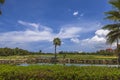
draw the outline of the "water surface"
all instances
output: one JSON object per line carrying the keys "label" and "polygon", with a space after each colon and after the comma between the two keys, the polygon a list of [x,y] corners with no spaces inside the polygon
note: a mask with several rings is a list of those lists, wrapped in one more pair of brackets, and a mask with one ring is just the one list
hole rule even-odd
{"label": "water surface", "polygon": [[72,66],[99,66],[112,67],[118,67],[118,65],[114,65],[106,64],[71,64],[65,63],[67,64],[58,64],[46,63],[42,63],[30,64],[25,63],[23,64],[18,65],[20,66],[24,66],[37,65],[51,65],[49,66],[55,65],[59,65]]}

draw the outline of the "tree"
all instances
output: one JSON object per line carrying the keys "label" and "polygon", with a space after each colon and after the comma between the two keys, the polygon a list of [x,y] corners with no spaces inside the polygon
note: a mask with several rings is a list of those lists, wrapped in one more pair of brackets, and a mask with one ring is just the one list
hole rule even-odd
{"label": "tree", "polygon": [[117,43],[117,47],[118,49],[118,45],[120,36],[120,24],[116,23],[117,24],[110,24],[103,27],[103,29],[106,29],[110,31],[106,36],[107,40],[107,43],[112,44],[115,42]]}
{"label": "tree", "polygon": [[118,61],[119,65],[120,63],[120,55],[119,46],[120,32],[120,0],[110,0],[109,3],[113,6],[113,10],[106,12],[105,13],[107,17],[104,19],[106,19],[110,20],[114,22],[114,24],[109,24],[104,26],[103,29],[105,29],[109,30],[109,32],[106,36],[107,39],[107,43],[112,44],[115,42],[117,43],[117,47]]}
{"label": "tree", "polygon": [[[0,0],[0,4],[4,4],[5,0]],[[1,16],[2,12],[0,9],[0,14]]]}
{"label": "tree", "polygon": [[57,57],[56,50],[57,46],[60,46],[61,44],[61,40],[58,38],[54,38],[53,43],[53,44],[55,47],[55,60]]}

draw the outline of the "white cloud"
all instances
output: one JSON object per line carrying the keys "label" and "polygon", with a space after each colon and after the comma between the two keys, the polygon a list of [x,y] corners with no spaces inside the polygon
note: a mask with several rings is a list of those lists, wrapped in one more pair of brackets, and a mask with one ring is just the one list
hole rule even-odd
{"label": "white cloud", "polygon": [[106,41],[106,35],[107,35],[109,31],[107,30],[99,29],[101,30],[97,30],[95,33],[95,36],[90,39],[87,39],[91,42],[99,42],[97,43],[101,42],[105,43]]}
{"label": "white cloud", "polygon": [[[54,33],[52,33],[52,29],[48,27],[40,25],[41,24],[35,23],[26,22],[19,20],[18,23],[24,25],[25,26],[29,26],[25,29],[27,30],[21,31],[14,31],[2,33],[0,33],[0,37],[1,41],[18,42],[16,43],[20,42],[19,43],[23,42],[27,42],[42,41],[51,41],[53,39],[54,35]],[[31,30],[31,25],[33,27]]]}
{"label": "white cloud", "polygon": [[100,37],[96,35],[90,39],[90,41],[95,42],[105,42],[107,40],[103,37]]}
{"label": "white cloud", "polygon": [[[105,49],[109,47],[109,45],[106,45],[106,37],[105,37],[109,31],[107,30],[99,29],[101,30],[98,30],[96,31],[94,36],[93,37],[82,40],[81,41],[81,46],[86,48],[92,51],[96,51],[101,49]],[[115,46],[115,45],[114,43],[113,45],[110,46],[114,48]]]}
{"label": "white cloud", "polygon": [[[107,45],[106,42],[106,37],[105,37],[109,31],[107,30],[100,29],[96,31],[94,36],[92,36],[92,37],[81,40],[78,38],[76,37],[75,39],[74,37],[70,39],[72,42],[77,43],[74,47],[77,49],[80,49],[83,51],[95,51],[108,48],[110,47],[110,45]],[[113,48],[115,48],[116,45],[114,44],[112,45],[111,46]],[[78,48],[78,47],[79,47],[80,48]]]}
{"label": "white cloud", "polygon": [[[40,23],[33,23],[27,22],[20,20],[17,22],[22,25],[26,26],[28,27],[24,27],[27,29],[23,31],[14,31],[2,33],[0,33],[0,43],[1,41],[0,45],[5,46],[5,45],[8,46],[18,46],[22,47],[22,45],[25,49],[26,45],[28,48],[31,44],[32,43],[43,42],[41,43],[46,42],[44,43],[49,42],[50,42],[55,38],[53,37],[58,37],[62,40],[64,44],[62,44],[70,47],[68,48],[66,49],[71,49],[73,46],[73,49],[75,49],[85,51],[84,49],[91,51],[91,50],[95,51],[99,49],[104,49],[106,46],[106,37],[105,39],[106,34],[110,31],[100,29],[98,30],[96,29],[100,28],[101,24],[97,22],[88,22],[88,24],[83,23],[77,24],[72,24],[61,26],[61,27],[58,33],[52,32],[55,31],[51,28],[46,26],[40,25]],[[96,31],[94,36],[92,37],[81,40],[79,38],[85,34],[87,34],[91,32],[93,32]],[[67,39],[67,42],[69,38],[69,41],[74,42],[71,44],[72,46],[68,46],[70,45],[66,43],[65,44],[64,39]],[[90,26],[88,25],[92,25],[92,27]],[[74,43],[76,43],[76,44],[72,44]],[[31,28],[32,26],[32,30]],[[45,45],[44,47],[46,47]]]}
{"label": "white cloud", "polygon": [[107,30],[99,29],[101,30],[98,30],[94,33],[98,36],[102,36],[101,37],[103,36],[104,37],[110,32]]}
{"label": "white cloud", "polygon": [[20,42],[26,42],[39,41],[45,41],[43,40],[47,41],[51,41],[53,37],[53,34],[51,32],[47,31],[46,30],[37,32],[38,31],[25,30],[27,31],[17,31],[9,32],[1,34],[0,33],[1,36],[0,37],[2,41],[7,41]]}
{"label": "white cloud", "polygon": [[[64,28],[69,29],[70,26],[70,28],[74,27],[78,29],[79,31],[80,29],[80,33],[87,33],[94,32],[99,29],[103,26],[102,24],[96,21],[85,21],[87,22],[83,21],[82,21],[72,24],[68,24],[61,27]],[[80,35],[80,34],[79,33],[79,35]]]}
{"label": "white cloud", "polygon": [[67,38],[79,37],[79,32],[80,34],[81,28],[79,27],[63,27],[65,28],[61,28],[61,29],[57,36],[64,39]]}
{"label": "white cloud", "polygon": [[35,28],[37,31],[39,27],[41,25],[37,23],[33,23],[22,21],[23,20],[18,20],[18,23],[23,25],[26,26],[31,26]]}
{"label": "white cloud", "polygon": [[[0,37],[1,41],[11,42],[15,42],[19,43],[24,42],[30,42],[45,41],[51,41],[55,38],[53,37],[60,37],[62,39],[70,39],[74,37],[78,37],[80,35],[78,35],[81,30],[81,28],[77,27],[72,27],[66,28],[68,27],[62,27],[59,32],[60,33],[53,33],[53,30],[51,28],[41,25],[37,23],[24,22],[24,21],[19,20],[18,23],[23,25],[25,26],[29,26],[25,29],[27,30],[21,31],[14,31],[2,33],[0,33]],[[30,29],[30,27],[31,26],[35,29]]]}
{"label": "white cloud", "polygon": [[106,43],[106,37],[105,37],[109,31],[108,30],[104,30],[100,29],[101,30],[97,30],[95,33],[95,36],[91,37],[93,38],[89,38],[82,41],[84,41],[91,44],[96,43],[94,44],[101,43]]}
{"label": "white cloud", "polygon": [[74,14],[72,15],[76,16],[80,13],[77,11],[76,11],[72,13]]}
{"label": "white cloud", "polygon": [[80,43],[80,40],[77,38],[71,38],[71,41],[75,43]]}
{"label": "white cloud", "polygon": [[103,26],[101,23],[95,22],[86,22],[88,23],[84,23],[80,26],[82,26],[82,32],[86,33],[89,32],[93,32],[94,30],[94,32],[99,29]]}

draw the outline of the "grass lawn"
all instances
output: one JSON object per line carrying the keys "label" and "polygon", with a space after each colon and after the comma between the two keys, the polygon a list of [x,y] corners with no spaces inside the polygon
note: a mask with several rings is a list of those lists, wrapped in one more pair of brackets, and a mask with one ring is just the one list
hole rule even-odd
{"label": "grass lawn", "polygon": [[[79,59],[84,60],[88,59],[86,60],[92,59],[96,60],[97,59],[115,59],[118,57],[114,56],[109,56],[95,55],[81,55],[77,54],[73,55],[74,54],[72,54],[66,55],[66,58],[75,59]],[[55,56],[52,54],[47,55],[49,54],[46,55],[32,55],[18,56],[0,56],[0,59],[25,59],[38,58],[50,58]],[[63,57],[63,56],[64,55],[60,54],[56,56],[60,59],[64,58]]]}

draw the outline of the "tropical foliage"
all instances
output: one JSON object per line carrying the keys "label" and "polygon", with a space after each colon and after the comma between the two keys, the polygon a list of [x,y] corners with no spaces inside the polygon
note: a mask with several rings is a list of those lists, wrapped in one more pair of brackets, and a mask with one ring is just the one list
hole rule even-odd
{"label": "tropical foliage", "polygon": [[[3,4],[5,1],[6,0],[0,0],[0,4]],[[2,14],[2,11],[0,9],[0,14]]]}
{"label": "tropical foliage", "polygon": [[16,66],[4,65],[0,65],[0,70],[1,68],[0,75],[0,80],[119,80],[120,78],[120,69],[116,68],[104,67],[86,66],[87,67],[83,66],[85,67],[70,66],[54,65],[52,66],[48,65],[49,66],[45,65],[38,66],[40,65],[28,66]]}
{"label": "tropical foliage", "polygon": [[5,1],[6,0],[0,0],[0,2],[2,5]]}
{"label": "tropical foliage", "polygon": [[[107,36],[107,42],[111,44],[117,41],[118,42],[119,37],[120,39],[120,5],[119,7],[120,3],[120,0],[110,0],[110,2],[109,2],[114,8],[115,9],[107,12],[105,12],[105,13],[107,17],[105,18],[111,20],[115,22],[114,24],[109,24],[103,27],[103,29],[106,29],[110,31],[107,35],[106,38]],[[117,44],[118,46],[118,43]]]}
{"label": "tropical foliage", "polygon": [[109,24],[103,27],[103,29],[105,29],[109,30],[109,32],[106,37],[107,37],[107,43],[111,44],[115,42],[117,43],[117,47],[118,59],[119,57],[118,61],[120,64],[120,52],[118,48],[119,44],[120,34],[120,0],[110,0],[109,3],[115,8],[113,10],[106,12],[105,13],[107,17],[106,18],[106,19],[114,21],[114,24]]}
{"label": "tropical foliage", "polygon": [[12,49],[13,48],[9,48],[5,47],[6,48],[0,48],[0,56],[7,56],[20,55],[29,55],[42,54],[41,52],[32,52],[18,48],[17,47]]}
{"label": "tropical foliage", "polygon": [[55,47],[55,60],[57,58],[56,49],[56,47],[61,45],[61,40],[58,38],[54,38],[53,43],[53,44]]}

